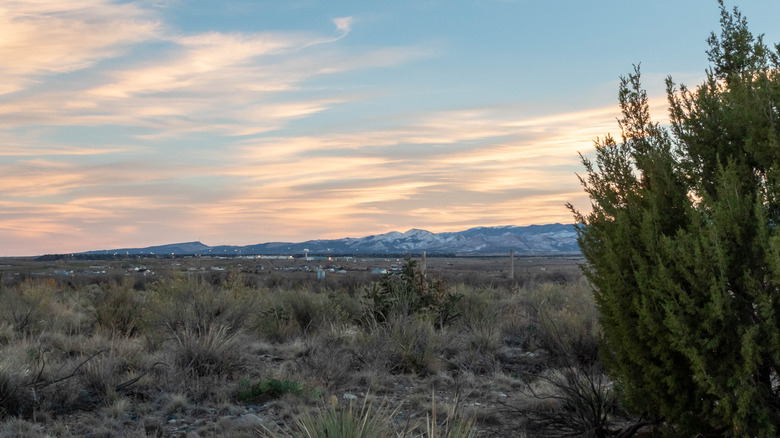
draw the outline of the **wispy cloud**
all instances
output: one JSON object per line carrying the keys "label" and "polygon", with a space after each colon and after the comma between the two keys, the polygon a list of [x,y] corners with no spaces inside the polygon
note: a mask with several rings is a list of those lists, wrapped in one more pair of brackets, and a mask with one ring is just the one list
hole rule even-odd
{"label": "wispy cloud", "polygon": [[157,37],[161,27],[152,12],[133,3],[118,4],[107,0],[81,0],[61,2],[27,0],[9,0],[0,5],[0,59],[4,59],[0,67],[0,73],[3,77],[0,94],[19,91],[37,82],[41,75],[70,72],[90,67],[104,58],[116,56],[131,44]]}
{"label": "wispy cloud", "polygon": [[[0,256],[154,244],[178,240],[203,240],[209,243],[244,243],[367,234],[418,227],[444,231],[479,225],[521,224],[572,220],[563,203],[588,206],[574,174],[579,168],[577,151],[590,151],[593,138],[615,130],[616,107],[543,112],[527,103],[476,106],[465,104],[448,105],[449,109],[381,108],[382,120],[354,108],[382,107],[374,100],[393,91],[352,82],[358,71],[392,67],[436,56],[425,43],[390,46],[345,43],[364,22],[353,16],[325,19],[330,30],[186,32],[165,21],[164,10],[139,1],[82,0],[63,2],[10,0],[0,6],[0,120]],[[349,105],[354,114],[345,120],[337,115]]]}

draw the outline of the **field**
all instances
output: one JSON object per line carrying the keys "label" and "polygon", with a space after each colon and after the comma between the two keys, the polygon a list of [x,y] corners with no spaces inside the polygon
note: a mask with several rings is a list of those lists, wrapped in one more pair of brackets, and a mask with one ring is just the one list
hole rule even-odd
{"label": "field", "polygon": [[77,260],[0,259],[2,278],[0,321],[0,434],[20,436],[329,436],[324,428],[364,427],[362,434],[336,436],[558,436],[569,433],[594,434],[625,426],[628,420],[617,404],[611,383],[599,369],[597,312],[577,257],[514,257],[514,277],[509,277],[510,257],[458,258],[427,258],[424,276],[418,259],[310,258],[176,258]]}

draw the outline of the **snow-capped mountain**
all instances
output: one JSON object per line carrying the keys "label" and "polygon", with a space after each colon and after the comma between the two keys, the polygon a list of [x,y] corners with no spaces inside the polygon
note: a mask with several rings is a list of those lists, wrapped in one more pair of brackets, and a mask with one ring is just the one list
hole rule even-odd
{"label": "snow-capped mountain", "polygon": [[395,231],[387,233],[362,237],[325,240],[312,240],[298,243],[282,242],[274,242],[243,246],[208,246],[198,242],[181,243],[144,248],[130,248],[110,250],[91,251],[84,254],[199,254],[203,255],[272,254],[302,254],[305,248],[310,255],[391,254],[419,253],[425,251],[429,254],[454,254],[461,255],[504,254],[512,250],[518,253],[571,253],[579,251],[573,224],[549,224],[548,225],[479,227],[457,232],[434,233],[419,229],[412,229],[403,233]]}

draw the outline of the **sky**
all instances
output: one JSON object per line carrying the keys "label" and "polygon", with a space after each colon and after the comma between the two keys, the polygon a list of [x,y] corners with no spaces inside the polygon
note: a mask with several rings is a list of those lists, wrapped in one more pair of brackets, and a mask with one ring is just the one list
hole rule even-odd
{"label": "sky", "polygon": [[[590,206],[575,173],[583,171],[577,153],[591,154],[594,139],[616,131],[618,79],[639,63],[657,122],[666,120],[664,77],[695,87],[708,67],[706,37],[720,26],[716,0],[591,1],[573,0],[395,0],[391,1],[289,0],[3,0],[0,4],[0,256],[22,256],[199,241],[213,245],[353,237],[419,228],[435,232],[458,231],[478,226],[573,223],[566,201],[585,211]],[[750,0],[737,3],[755,34],[764,33],[767,43],[780,43],[780,1]]]}

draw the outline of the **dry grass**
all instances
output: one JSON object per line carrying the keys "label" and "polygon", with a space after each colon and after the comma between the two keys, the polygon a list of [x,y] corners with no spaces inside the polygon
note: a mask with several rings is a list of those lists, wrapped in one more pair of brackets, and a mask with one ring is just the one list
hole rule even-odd
{"label": "dry grass", "polygon": [[[536,277],[520,287],[501,279],[476,286],[463,283],[436,283],[440,300],[432,300],[430,313],[418,298],[412,305],[390,302],[387,308],[394,310],[377,319],[375,302],[367,303],[368,286],[356,281],[334,281],[313,287],[297,279],[280,279],[273,287],[232,273],[211,280],[175,273],[153,282],[130,279],[84,284],[70,288],[51,281],[25,281],[0,289],[2,297],[16,307],[0,307],[0,434],[78,436],[90,433],[109,436],[121,430],[125,436],[214,435],[257,436],[259,429],[275,436],[320,436],[349,428],[359,436],[451,437],[520,434],[526,425],[512,409],[539,409],[543,400],[529,396],[527,382],[534,381],[532,394],[559,394],[566,389],[565,381],[551,378],[560,375],[561,354],[575,367],[584,364],[598,334],[596,314],[587,284],[577,278],[547,283]],[[290,393],[241,399],[241,390],[264,381],[290,382],[303,388],[303,395]],[[280,435],[278,424],[296,428],[298,435]]]}

